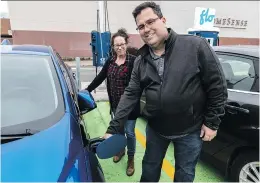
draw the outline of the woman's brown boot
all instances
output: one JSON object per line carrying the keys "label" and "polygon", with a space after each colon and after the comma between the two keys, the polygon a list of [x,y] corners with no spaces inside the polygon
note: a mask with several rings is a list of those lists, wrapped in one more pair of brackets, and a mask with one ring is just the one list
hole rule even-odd
{"label": "woman's brown boot", "polygon": [[125,154],[125,150],[121,151],[120,153],[113,157],[113,159],[114,163],[116,163],[120,161],[121,159]]}
{"label": "woman's brown boot", "polygon": [[126,173],[128,176],[132,176],[133,175],[135,171],[134,164],[134,156],[130,156],[128,157],[127,168]]}

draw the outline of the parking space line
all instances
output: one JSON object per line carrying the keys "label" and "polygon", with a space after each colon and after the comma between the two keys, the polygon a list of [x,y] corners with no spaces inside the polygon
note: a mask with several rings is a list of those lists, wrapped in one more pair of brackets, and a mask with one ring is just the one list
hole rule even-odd
{"label": "parking space line", "polygon": [[[162,168],[163,170],[171,180],[173,180],[174,174],[175,169],[174,168],[168,160],[164,158]],[[141,144],[143,148],[146,148],[146,139],[144,135],[136,128],[135,127],[135,132],[137,141]]]}

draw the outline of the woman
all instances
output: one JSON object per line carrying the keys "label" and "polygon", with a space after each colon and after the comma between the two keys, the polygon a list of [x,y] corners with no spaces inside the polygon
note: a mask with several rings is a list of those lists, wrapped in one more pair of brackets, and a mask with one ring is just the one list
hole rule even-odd
{"label": "woman", "polygon": [[[136,56],[131,54],[128,50],[131,50],[131,52],[137,54],[136,49],[131,48],[127,50],[127,46],[129,37],[124,29],[119,29],[112,37],[111,41],[113,50],[113,55],[107,60],[99,74],[96,77],[86,89],[90,92],[96,88],[107,78],[107,90],[111,107],[112,117],[115,112],[121,97],[130,80],[131,74]],[[134,158],[135,150],[136,146],[135,127],[136,120],[139,115],[140,111],[140,106],[139,103],[129,116],[128,120],[125,124],[124,128],[122,127],[121,133],[124,135],[126,132],[127,142],[127,148],[128,160],[126,172],[127,176],[132,176],[135,170],[134,167]],[[113,161],[117,164],[125,154],[125,149],[117,155],[113,157]]]}

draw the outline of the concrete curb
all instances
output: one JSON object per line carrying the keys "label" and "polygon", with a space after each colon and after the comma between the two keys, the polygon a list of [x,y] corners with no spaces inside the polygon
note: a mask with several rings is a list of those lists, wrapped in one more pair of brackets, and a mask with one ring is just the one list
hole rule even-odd
{"label": "concrete curb", "polygon": [[[93,65],[93,61],[91,60],[84,61],[86,60],[82,61],[80,61],[80,67],[95,67]],[[76,67],[76,61],[65,61],[64,63],[71,67]]]}

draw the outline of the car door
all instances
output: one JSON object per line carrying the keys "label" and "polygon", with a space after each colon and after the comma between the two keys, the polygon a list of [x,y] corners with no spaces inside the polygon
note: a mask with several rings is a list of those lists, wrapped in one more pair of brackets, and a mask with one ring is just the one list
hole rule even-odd
{"label": "car door", "polygon": [[[80,89],[77,87],[74,77],[73,79],[73,74],[70,67],[66,65],[65,65],[61,59],[60,57],[59,59],[60,65],[63,71],[68,86],[70,91],[71,97],[73,100],[75,105],[74,106],[75,111],[74,118],[77,119],[77,123],[80,124],[80,132],[82,136],[82,142],[84,145],[84,147],[88,146],[88,145],[90,138],[89,133],[88,135],[87,130],[83,119],[81,115],[80,114],[78,106],[79,106],[77,97],[77,93]],[[82,165],[82,168],[86,167],[84,169],[88,171],[91,176],[91,181],[98,182],[105,182],[103,171],[95,154],[87,149],[88,148],[84,148],[84,154],[86,159],[85,160],[86,166]],[[85,162],[79,161],[77,162],[82,164]],[[81,157],[81,161],[85,158]]]}
{"label": "car door", "polygon": [[255,139],[254,134],[249,133],[251,128],[255,128],[253,124],[257,116],[258,120],[258,109],[259,93],[256,91],[259,91],[258,84],[258,80],[259,72],[257,62],[255,58],[243,55],[229,53],[216,52],[219,59],[224,72],[227,83],[228,89],[228,97],[227,104],[225,108],[225,115],[222,119],[217,135],[215,139],[208,143],[204,143],[203,147],[203,151],[209,155],[213,155],[235,143],[245,141],[246,143],[250,139]]}
{"label": "car door", "polygon": [[89,167],[89,162],[84,149],[85,146],[81,132],[80,124],[81,122],[81,118],[78,106],[77,93],[77,88],[75,87],[69,71],[67,67],[63,62],[57,53],[53,52],[56,54],[54,55],[56,62],[57,60],[62,73],[69,91],[69,95],[63,96],[68,99],[68,101],[70,108],[70,113],[71,115],[70,120],[71,140],[69,146],[69,153],[65,164],[61,173],[58,181],[81,181],[85,182],[87,181],[91,181],[91,171]]}

